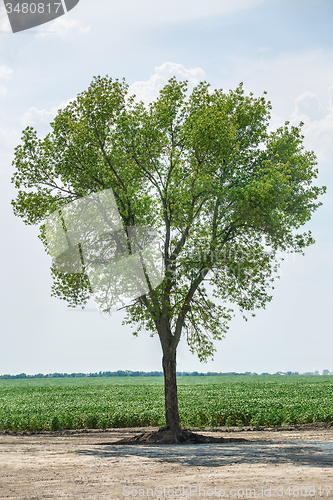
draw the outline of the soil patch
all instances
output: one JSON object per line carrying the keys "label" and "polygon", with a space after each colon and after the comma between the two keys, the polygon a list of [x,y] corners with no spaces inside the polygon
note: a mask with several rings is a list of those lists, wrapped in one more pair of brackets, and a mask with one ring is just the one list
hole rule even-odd
{"label": "soil patch", "polygon": [[[145,500],[187,498],[193,500],[202,500],[208,497],[217,498],[262,498],[269,497],[273,500],[296,498],[333,498],[333,427],[323,424],[318,425],[306,424],[311,427],[257,430],[249,428],[229,428],[209,430],[196,429],[196,433],[210,439],[216,438],[222,441],[171,445],[164,445],[153,443],[127,444],[138,436],[158,431],[158,428],[127,428],[119,429],[45,432],[37,434],[0,434],[0,500],[120,500],[141,498]],[[126,444],[116,444],[126,439]]]}

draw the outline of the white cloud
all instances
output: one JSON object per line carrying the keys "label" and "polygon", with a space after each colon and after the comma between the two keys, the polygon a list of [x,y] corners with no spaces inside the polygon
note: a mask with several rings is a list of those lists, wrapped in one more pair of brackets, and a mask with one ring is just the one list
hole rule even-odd
{"label": "white cloud", "polygon": [[305,122],[302,130],[307,148],[314,150],[319,160],[325,161],[332,157],[333,151],[333,112],[332,101],[333,85],[328,88],[328,97],[329,105],[326,110],[320,102],[318,95],[312,92],[306,91],[299,95],[295,100],[295,106],[291,116],[291,122],[296,125],[301,121]]}
{"label": "white cloud", "polygon": [[320,120],[325,117],[327,113],[324,108],[320,103],[318,96],[314,93],[309,91],[305,91],[295,99],[295,107],[293,112],[292,117],[299,118],[305,122],[311,121]]}
{"label": "white cloud", "polygon": [[8,80],[11,78],[13,71],[12,69],[5,65],[1,65],[3,66],[0,66],[0,79]]}
{"label": "white cloud", "polygon": [[149,79],[148,81],[138,81],[129,86],[129,94],[135,94],[138,100],[142,100],[146,105],[157,97],[159,92],[166,84],[171,77],[176,76],[178,80],[188,80],[190,88],[198,84],[202,80],[204,79],[205,74],[204,70],[198,67],[196,68],[187,69],[182,65],[177,63],[165,62],[165,63],[154,68],[155,72]]}
{"label": "white cloud", "polygon": [[31,107],[28,112],[27,112],[20,118],[20,122],[23,127],[31,126],[37,123],[45,123],[49,124],[53,119],[56,115],[58,110],[62,109],[68,105],[68,103],[74,99],[70,99],[57,106],[53,106],[50,110],[43,109],[39,109],[35,107]]}
{"label": "white cloud", "polygon": [[67,15],[58,18],[49,24],[49,31],[45,31],[45,26],[40,29],[37,36],[42,37],[53,35],[57,35],[63,40],[69,37],[80,35],[85,35],[89,33],[90,27],[84,25],[78,20],[74,19]]}

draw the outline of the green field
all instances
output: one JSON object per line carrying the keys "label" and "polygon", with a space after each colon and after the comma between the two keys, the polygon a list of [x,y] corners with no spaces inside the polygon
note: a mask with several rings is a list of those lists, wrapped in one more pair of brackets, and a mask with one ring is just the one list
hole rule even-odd
{"label": "green field", "polygon": [[[87,428],[102,428],[132,426],[165,425],[163,377],[97,377],[87,378],[0,380],[0,430],[27,431]],[[205,376],[201,377],[178,377],[179,408],[183,427],[213,427],[223,425],[280,426],[294,423],[333,422],[333,376]]]}

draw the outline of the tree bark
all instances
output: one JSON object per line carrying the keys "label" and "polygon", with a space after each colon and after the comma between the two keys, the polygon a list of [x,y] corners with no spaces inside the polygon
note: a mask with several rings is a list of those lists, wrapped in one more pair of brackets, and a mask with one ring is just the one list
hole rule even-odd
{"label": "tree bark", "polygon": [[172,432],[176,444],[178,442],[181,435],[181,427],[178,406],[177,386],[176,377],[176,352],[172,355],[163,355],[162,363],[163,367],[164,377],[165,399],[166,428]]}

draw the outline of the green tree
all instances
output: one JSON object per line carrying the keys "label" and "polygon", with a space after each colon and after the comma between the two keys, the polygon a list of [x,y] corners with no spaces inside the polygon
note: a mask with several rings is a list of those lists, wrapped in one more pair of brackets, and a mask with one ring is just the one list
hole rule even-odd
{"label": "green tree", "polygon": [[[215,352],[213,341],[223,339],[233,312],[229,304],[236,304],[244,314],[266,306],[272,297],[269,293],[279,265],[278,251],[303,253],[303,249],[314,242],[310,232],[298,233],[298,229],[308,221],[321,203],[316,201],[326,188],[311,185],[318,174],[315,153],[304,150],[301,127],[290,126],[288,121],[274,132],[268,132],[271,104],[263,97],[255,98],[252,93],[246,96],[241,83],[234,91],[212,90],[206,82],[200,82],[187,97],[187,83],[171,78],[156,100],[147,107],[128,96],[128,86],[125,82],[96,76],[87,91],[82,92],[64,109],[59,111],[51,125],[53,131],[40,140],[35,130],[28,126],[23,132],[22,142],[15,150],[13,182],[19,190],[17,197],[12,203],[15,215],[22,217],[26,224],[40,224],[40,237],[46,247],[44,220],[47,216],[70,202],[102,190],[112,188],[125,230],[129,226],[148,226],[157,228],[162,242],[164,278],[160,285],[134,301],[128,306],[126,323],[137,325],[135,333],[142,329],[158,334],[162,346],[165,387],[166,424],[176,442],[184,440],[179,417],[176,378],[176,350],[182,334],[186,335],[189,347],[203,362]],[[68,301],[69,306],[84,305],[91,295],[91,287],[86,273],[67,274],[51,268],[54,280],[52,295]]]}

